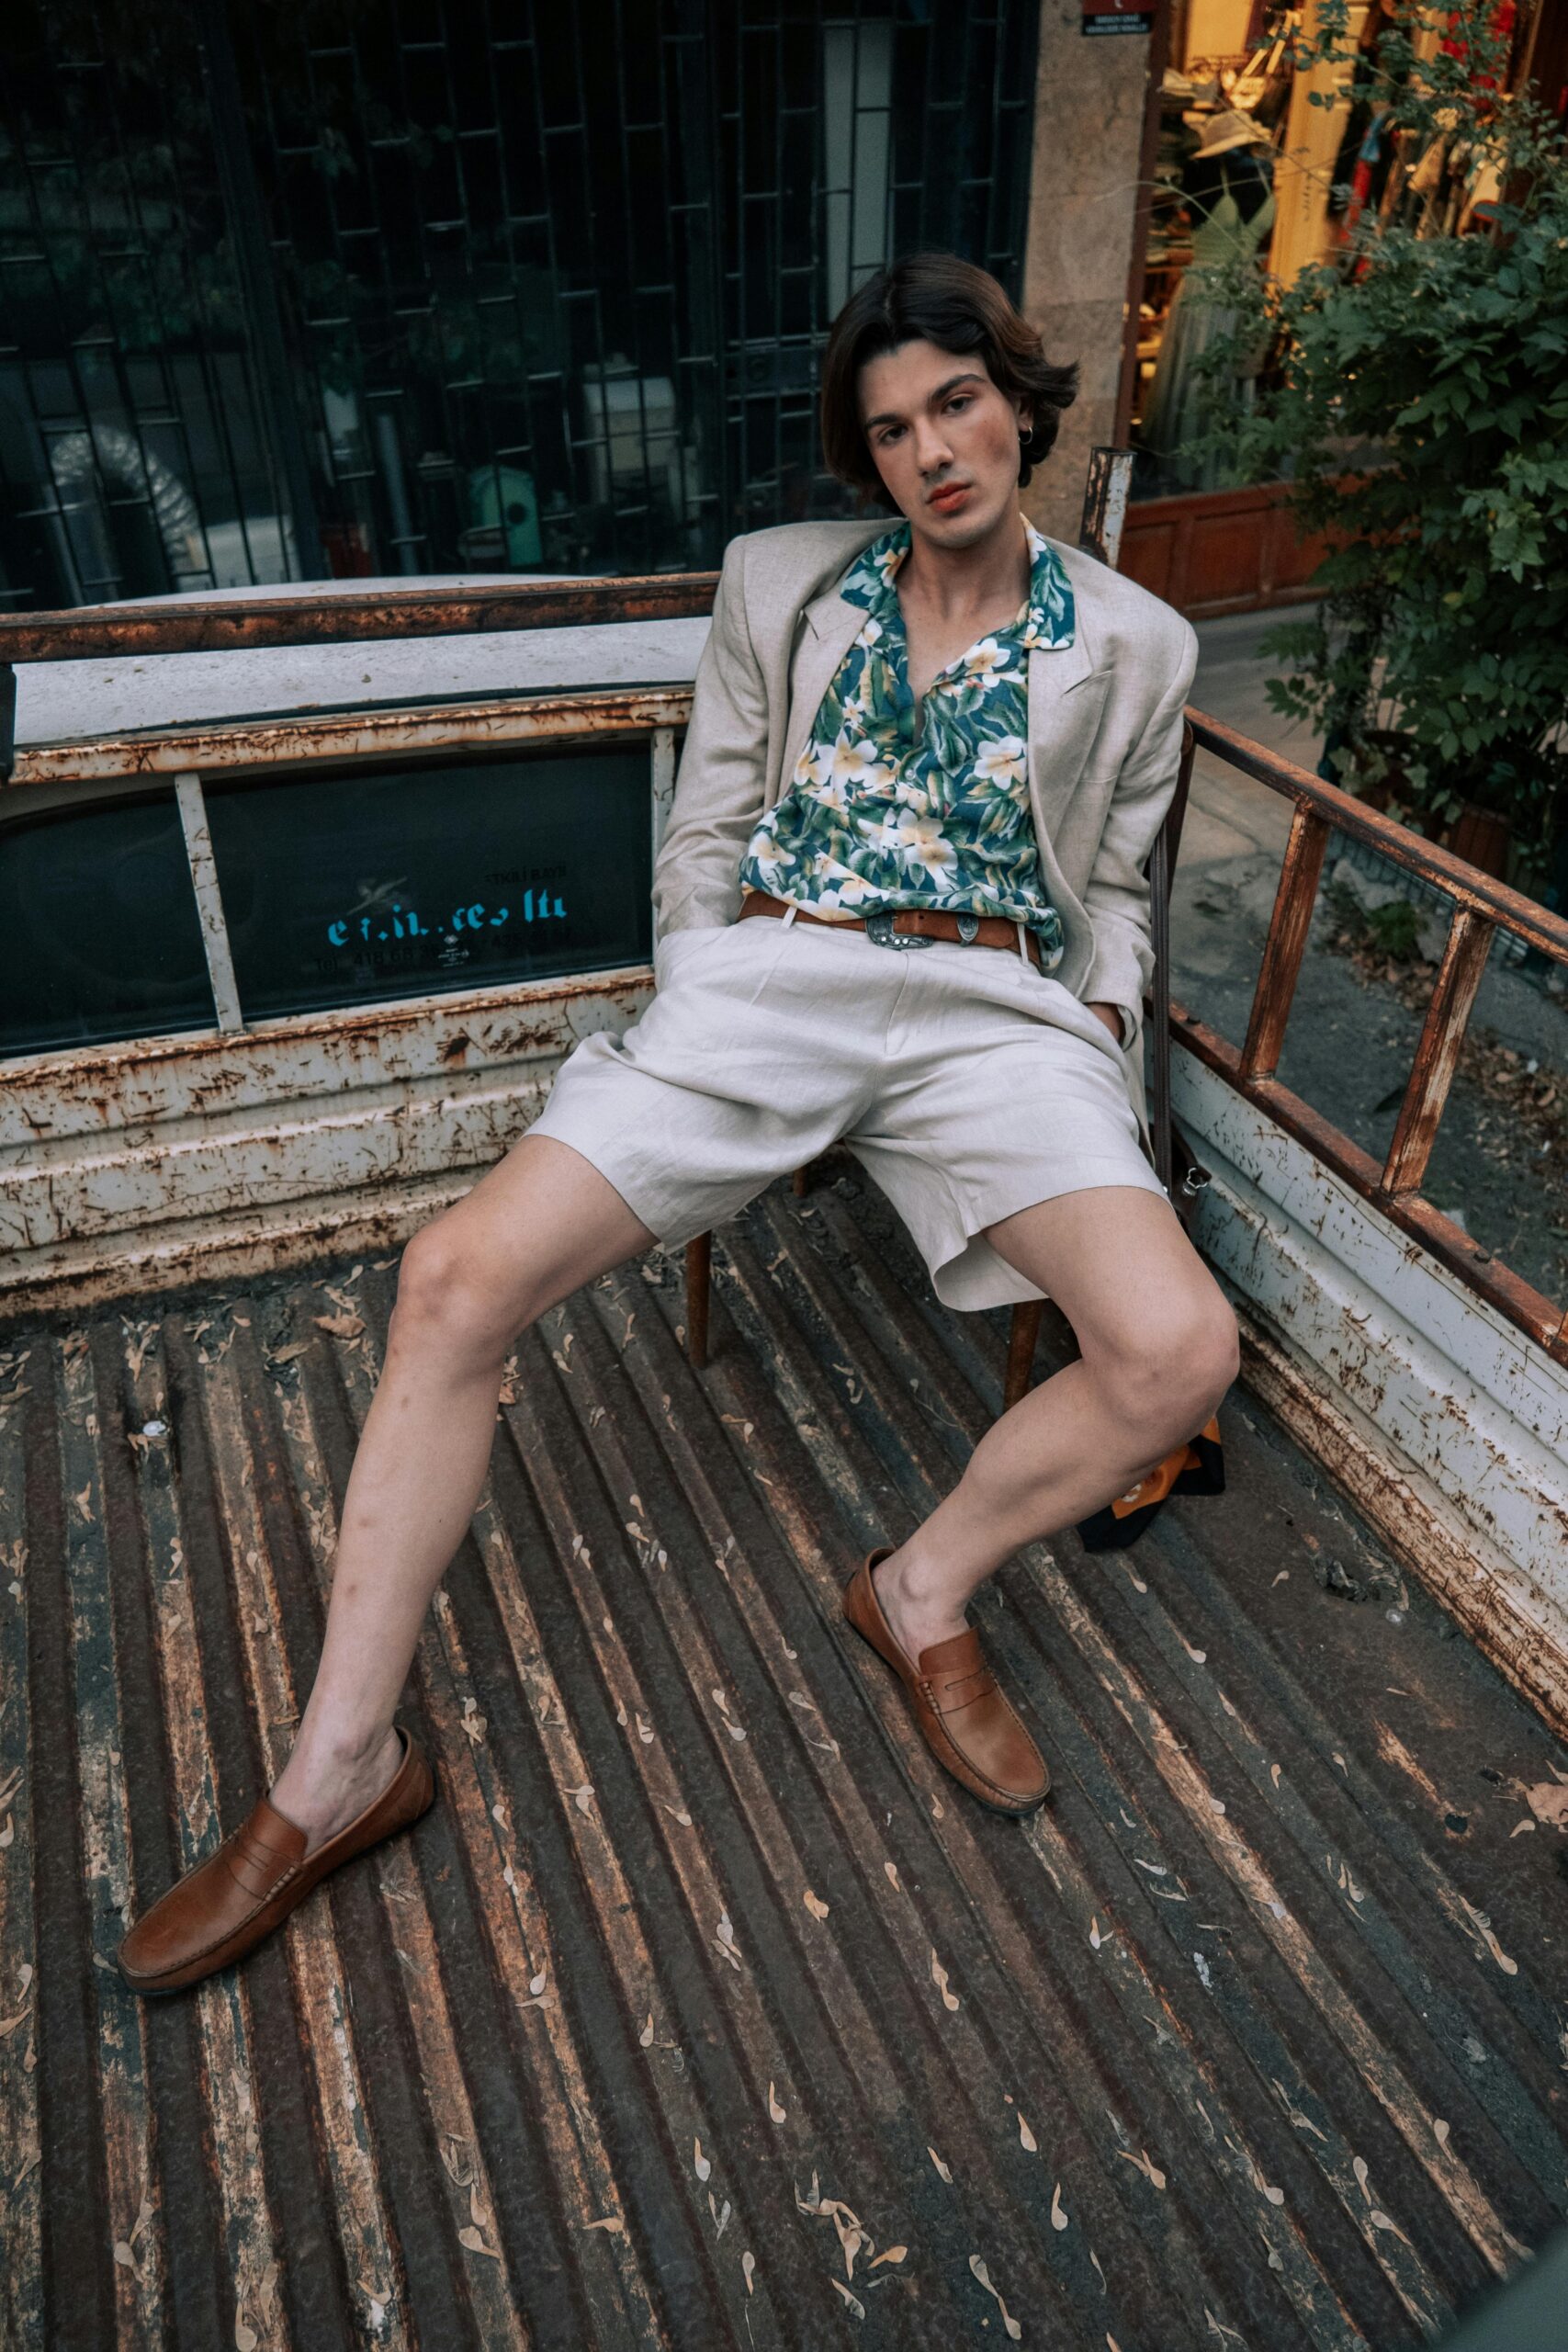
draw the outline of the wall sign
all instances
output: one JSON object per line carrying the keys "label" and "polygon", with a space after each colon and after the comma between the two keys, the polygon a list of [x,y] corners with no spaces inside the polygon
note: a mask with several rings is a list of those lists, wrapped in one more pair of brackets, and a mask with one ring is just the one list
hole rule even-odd
{"label": "wall sign", "polygon": [[1083,0],[1081,30],[1085,36],[1133,34],[1148,34],[1153,28],[1154,8],[1143,0]]}

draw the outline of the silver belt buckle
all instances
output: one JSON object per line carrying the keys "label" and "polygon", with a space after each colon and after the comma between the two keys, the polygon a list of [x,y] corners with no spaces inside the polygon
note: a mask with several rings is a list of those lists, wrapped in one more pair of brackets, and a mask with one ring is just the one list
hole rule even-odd
{"label": "silver belt buckle", "polygon": [[885,910],[864,918],[865,933],[876,945],[902,952],[927,948],[935,943],[923,934],[901,934],[894,931],[894,914],[892,910]]}

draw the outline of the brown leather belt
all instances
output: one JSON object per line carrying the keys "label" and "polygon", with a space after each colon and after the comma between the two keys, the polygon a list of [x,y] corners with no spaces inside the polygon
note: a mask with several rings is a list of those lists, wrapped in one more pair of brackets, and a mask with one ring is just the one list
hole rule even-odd
{"label": "brown leather belt", "polygon": [[[750,891],[743,898],[738,920],[757,916],[782,918],[793,912],[796,922],[835,928],[856,928],[866,932],[876,944],[899,949],[918,948],[938,938],[1020,953],[1020,925],[1005,918],[962,915],[938,909],[903,909],[887,910],[864,918],[818,916],[773,895]],[[1026,929],[1022,933],[1029,960],[1041,969],[1042,953],[1038,937]]]}

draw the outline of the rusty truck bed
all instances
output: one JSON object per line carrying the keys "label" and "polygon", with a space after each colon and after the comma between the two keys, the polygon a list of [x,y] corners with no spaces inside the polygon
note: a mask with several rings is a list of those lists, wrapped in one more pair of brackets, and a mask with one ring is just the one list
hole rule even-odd
{"label": "rusty truck bed", "polygon": [[0,1479],[6,1523],[0,1724],[0,2145],[6,2218],[0,2338],[16,2346],[619,2346],[1043,2345],[1063,2352],[1414,2346],[1545,2238],[1564,2203],[1562,1756],[1545,1729],[1359,1526],[1245,1389],[1224,1408],[1230,1493],[1175,1502],[1136,1550],[1091,1559],[1070,1535],[1016,1558],[974,1611],[1053,1764],[1055,1799],[1023,1827],[982,1811],[938,1770],[913,1732],[892,1679],[840,1622],[837,1589],[866,1545],[904,1531],[950,1481],[998,1401],[1006,1318],[944,1316],[876,1197],[831,1170],[803,1201],[778,1187],[716,1240],[714,1361],[699,1377],[682,1354],[679,1266],[658,1259],[583,1292],[521,1344],[502,1404],[490,1487],[423,1638],[405,1710],[436,1757],[440,1802],[413,1832],[334,1876],[249,1963],[183,1997],[141,2004],[111,1967],[123,1916],[218,1840],[280,1768],[317,1651],[337,1504],[375,1377],[396,1272],[389,1258],[266,1278],[0,1340]]}

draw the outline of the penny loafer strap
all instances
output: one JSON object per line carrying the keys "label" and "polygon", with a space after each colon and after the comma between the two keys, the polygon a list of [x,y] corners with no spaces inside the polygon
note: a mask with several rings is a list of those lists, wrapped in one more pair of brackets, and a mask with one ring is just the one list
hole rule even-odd
{"label": "penny loafer strap", "polygon": [[984,1664],[964,1672],[943,1674],[930,1681],[931,1703],[937,1713],[945,1715],[956,1713],[994,1691],[997,1686],[989,1669]]}
{"label": "penny loafer strap", "polygon": [[264,1901],[289,1876],[302,1857],[307,1839],[303,1829],[285,1818],[263,1797],[238,1832],[225,1860],[230,1872],[242,1890],[254,1901]]}

